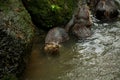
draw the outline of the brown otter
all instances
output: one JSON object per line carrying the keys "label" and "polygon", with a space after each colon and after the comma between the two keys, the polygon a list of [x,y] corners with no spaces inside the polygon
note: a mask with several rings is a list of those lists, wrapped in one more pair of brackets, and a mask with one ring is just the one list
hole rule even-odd
{"label": "brown otter", "polygon": [[86,5],[82,5],[81,8],[80,7],[76,15],[75,16],[75,23],[79,23],[89,28],[91,28],[92,22],[90,15],[90,11],[88,6]]}
{"label": "brown otter", "polygon": [[45,39],[45,45],[44,49],[45,53],[46,53],[51,55],[59,53],[60,43],[61,43],[69,39],[69,37],[67,33],[64,28],[56,27],[52,29],[48,32],[48,33]]}
{"label": "brown otter", "polygon": [[102,20],[109,20],[117,17],[119,13],[118,10],[117,6],[116,5],[114,0],[100,0],[96,6],[96,8],[95,15],[97,19]]}
{"label": "brown otter", "polygon": [[73,34],[79,39],[83,39],[87,37],[91,36],[91,30],[85,26],[81,24],[77,23],[76,23],[72,29]]}
{"label": "brown otter", "polygon": [[100,0],[87,0],[87,4],[90,8],[93,12],[96,6]]}
{"label": "brown otter", "polygon": [[49,43],[46,43],[44,49],[44,50],[46,54],[55,55],[58,53],[59,53],[60,44],[53,42]]}
{"label": "brown otter", "polygon": [[85,38],[91,35],[91,29],[92,21],[90,15],[89,7],[86,5],[82,5],[81,8],[80,7],[76,13],[67,25],[66,28],[66,29],[68,32],[70,28],[71,30],[75,36],[77,36],[78,39],[83,38]]}

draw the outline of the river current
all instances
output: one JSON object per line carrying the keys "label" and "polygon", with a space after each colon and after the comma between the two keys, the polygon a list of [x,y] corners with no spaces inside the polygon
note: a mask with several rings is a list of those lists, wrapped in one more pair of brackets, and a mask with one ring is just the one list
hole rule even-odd
{"label": "river current", "polygon": [[29,63],[27,64],[27,68],[25,71],[25,73],[24,80],[120,80],[120,22],[119,20],[117,21],[105,23],[97,23],[93,18],[92,33],[93,31],[92,36],[91,36],[84,40],[78,40],[73,37],[70,37],[70,40],[62,44],[62,46],[60,49],[60,55],[56,57],[52,57],[48,56],[43,53],[44,39],[41,40],[37,39],[34,43]]}

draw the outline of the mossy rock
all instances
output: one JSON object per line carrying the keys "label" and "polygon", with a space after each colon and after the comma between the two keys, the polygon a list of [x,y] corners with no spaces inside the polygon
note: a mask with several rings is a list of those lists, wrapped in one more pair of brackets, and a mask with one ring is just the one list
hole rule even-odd
{"label": "mossy rock", "polygon": [[77,6],[77,1],[79,0],[23,0],[24,3],[27,9],[31,15],[34,23],[40,28],[45,29],[58,26],[66,24],[70,19],[73,13],[76,6]]}
{"label": "mossy rock", "polygon": [[26,65],[27,57],[29,54],[30,56],[29,52],[28,52],[31,47],[32,40],[34,36],[35,29],[30,16],[24,7],[21,1],[22,0],[0,0],[0,80],[14,80],[18,77],[20,77],[22,72],[24,71]]}
{"label": "mossy rock", "polygon": [[19,80],[16,78],[17,77],[11,74],[7,75],[6,75],[0,80]]}
{"label": "mossy rock", "polygon": [[26,43],[30,41],[30,40],[33,35],[35,28],[34,30],[34,26],[31,20],[31,17],[30,16],[24,7],[21,1],[22,0],[2,0],[4,1],[0,1],[0,13],[1,17],[0,15],[1,21],[1,25],[4,26],[4,27],[7,31],[7,33],[14,37],[17,37],[21,39],[25,42],[26,42]]}

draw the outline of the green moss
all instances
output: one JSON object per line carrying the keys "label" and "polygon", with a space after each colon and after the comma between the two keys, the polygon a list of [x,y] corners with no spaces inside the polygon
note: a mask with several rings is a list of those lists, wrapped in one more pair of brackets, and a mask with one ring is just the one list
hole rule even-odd
{"label": "green moss", "polygon": [[7,75],[6,75],[0,80],[19,80],[16,78],[17,77],[11,74]]}
{"label": "green moss", "polygon": [[[2,56],[0,60],[0,80],[1,80],[2,77],[2,80],[17,80],[15,76],[19,77],[20,75],[21,77],[22,72],[24,69],[27,58],[26,56],[31,52],[27,52],[31,49],[32,42],[31,42],[33,38],[35,29],[33,24],[32,23],[30,15],[28,13],[23,5],[21,0],[0,0],[0,32],[1,36],[0,41],[0,45],[3,47],[0,47],[0,56]],[[1,55],[3,54],[4,56]],[[14,75],[11,75],[12,74]]]}
{"label": "green moss", "polygon": [[10,32],[11,30],[10,35],[13,35],[11,36],[16,37],[17,34],[21,34],[21,39],[23,39],[25,43],[26,42],[30,42],[31,38],[34,36],[33,32],[34,34],[34,29],[33,25],[34,26],[31,21],[31,17],[30,16],[23,6],[22,2],[20,1],[22,0],[4,0],[0,1],[0,10],[3,10],[1,11],[5,14],[0,16],[3,16],[7,24],[6,27],[12,26],[11,27]]}
{"label": "green moss", "polygon": [[77,6],[76,3],[78,1],[74,0],[33,0],[27,1],[29,0],[23,0],[23,1],[25,4],[28,10],[31,14],[33,20],[35,24],[39,25],[37,26],[41,28],[42,27],[46,28],[48,27],[52,27],[62,25],[68,22],[71,17],[75,7]]}

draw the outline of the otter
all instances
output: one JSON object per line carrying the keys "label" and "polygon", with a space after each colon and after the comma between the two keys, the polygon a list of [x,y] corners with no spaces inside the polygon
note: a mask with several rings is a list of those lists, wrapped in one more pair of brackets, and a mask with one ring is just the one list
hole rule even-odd
{"label": "otter", "polygon": [[88,6],[86,5],[82,5],[81,8],[80,7],[76,15],[75,16],[75,24],[78,23],[79,23],[89,28],[91,28],[92,22],[90,15],[91,14]]}
{"label": "otter", "polygon": [[90,15],[90,11],[88,6],[86,5],[82,5],[81,8],[78,9],[78,10],[74,15],[70,21],[66,26],[66,31],[69,31],[71,28],[72,33],[76,36],[77,36],[78,39],[83,38],[85,38],[91,35],[91,31],[92,21]]}
{"label": "otter", "polygon": [[72,29],[72,33],[79,39],[83,39],[87,37],[91,36],[91,30],[85,26],[81,24],[77,23],[76,23]]}
{"label": "otter", "polygon": [[96,6],[100,0],[87,0],[87,4],[94,13],[94,11]]}
{"label": "otter", "polygon": [[47,34],[45,40],[45,44],[44,49],[45,53],[52,55],[55,55],[59,53],[59,48],[61,47],[60,43],[64,42],[68,40],[69,40],[69,38],[68,34],[65,30],[65,29],[60,27],[56,27],[51,29],[50,29]]}

